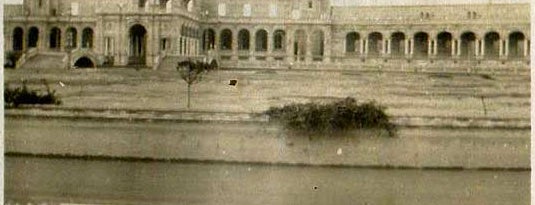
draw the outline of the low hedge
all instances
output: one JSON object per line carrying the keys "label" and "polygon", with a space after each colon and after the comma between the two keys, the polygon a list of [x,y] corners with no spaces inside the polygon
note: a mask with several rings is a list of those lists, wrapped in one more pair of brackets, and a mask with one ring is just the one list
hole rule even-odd
{"label": "low hedge", "polygon": [[58,105],[61,104],[61,101],[57,95],[56,96],[55,90],[51,90],[46,82],[45,83],[46,89],[47,87],[46,93],[42,93],[35,90],[30,90],[27,86],[24,80],[22,87],[11,88],[9,85],[5,84],[4,87],[4,97],[5,107],[10,108],[15,108],[20,105],[27,104],[54,104]]}
{"label": "low hedge", "polygon": [[376,104],[375,102],[368,102],[360,104],[353,98],[347,98],[340,101],[328,104],[309,103],[303,104],[292,104],[281,107],[272,107],[264,113],[270,117],[270,121],[278,121],[283,123],[289,129],[301,131],[323,132],[344,131],[355,129],[385,129],[392,138],[396,133],[396,126],[390,122],[390,117],[384,112],[385,108]]}

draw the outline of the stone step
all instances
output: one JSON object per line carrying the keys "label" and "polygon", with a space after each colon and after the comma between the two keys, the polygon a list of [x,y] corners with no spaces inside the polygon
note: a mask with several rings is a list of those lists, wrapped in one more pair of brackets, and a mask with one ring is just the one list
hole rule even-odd
{"label": "stone step", "polygon": [[22,65],[21,69],[40,69],[38,70],[45,69],[59,69],[61,70],[66,69],[67,65],[67,61],[65,61],[66,54],[62,53],[42,53],[44,54],[39,54],[27,60],[25,64],[23,65]]}

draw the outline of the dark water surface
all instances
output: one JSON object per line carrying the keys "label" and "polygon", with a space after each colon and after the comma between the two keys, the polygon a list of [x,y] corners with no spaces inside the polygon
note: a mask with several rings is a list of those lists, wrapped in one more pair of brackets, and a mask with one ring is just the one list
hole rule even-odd
{"label": "dark water surface", "polygon": [[490,171],[404,170],[315,167],[265,166],[257,165],[235,164],[179,163],[149,162],[102,161],[66,159],[54,159],[7,156],[5,163],[5,198],[8,203],[58,204],[62,203],[85,204],[245,204],[301,204],[410,205],[427,204],[444,205],[456,204],[493,205],[521,205],[530,203],[530,171]]}

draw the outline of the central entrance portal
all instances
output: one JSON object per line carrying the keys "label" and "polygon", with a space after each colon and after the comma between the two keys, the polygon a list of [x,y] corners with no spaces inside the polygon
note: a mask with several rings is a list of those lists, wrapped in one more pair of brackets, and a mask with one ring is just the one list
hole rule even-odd
{"label": "central entrance portal", "polygon": [[147,33],[146,29],[142,25],[136,24],[130,28],[129,36],[130,38],[130,44],[129,61],[129,65],[145,65],[146,59],[146,33]]}

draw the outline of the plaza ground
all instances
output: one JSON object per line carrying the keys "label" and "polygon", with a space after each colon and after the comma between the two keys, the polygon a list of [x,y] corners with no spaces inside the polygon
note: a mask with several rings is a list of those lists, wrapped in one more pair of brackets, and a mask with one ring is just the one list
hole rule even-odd
{"label": "plaza ground", "polygon": [[[353,97],[361,102],[373,100],[387,108],[387,113],[396,116],[419,116],[481,118],[518,119],[530,120],[530,77],[526,75],[500,75],[454,74],[398,72],[315,71],[281,70],[222,70],[208,73],[199,84],[194,85],[192,91],[192,110],[199,111],[260,113],[272,106],[278,106],[298,102],[327,102],[348,97]],[[38,70],[33,69],[5,70],[5,82],[7,86],[17,86],[25,79],[32,88],[45,89],[41,79],[45,79],[61,98],[63,104],[59,107],[66,108],[169,110],[179,111],[186,110],[187,87],[184,81],[180,79],[178,72],[171,70],[140,70],[120,68],[116,69],[71,70],[51,69]],[[238,80],[237,86],[229,86],[229,80]]]}

